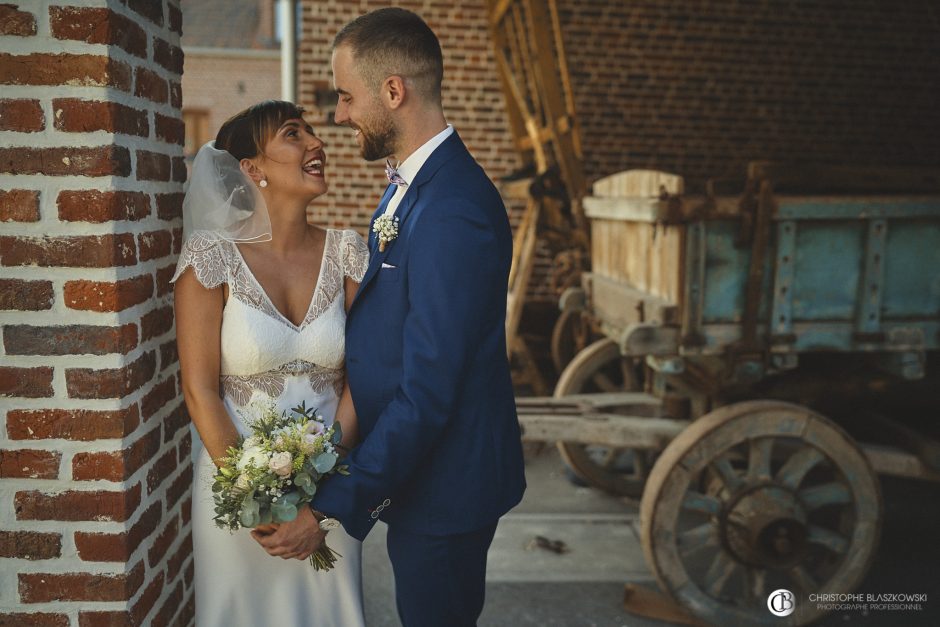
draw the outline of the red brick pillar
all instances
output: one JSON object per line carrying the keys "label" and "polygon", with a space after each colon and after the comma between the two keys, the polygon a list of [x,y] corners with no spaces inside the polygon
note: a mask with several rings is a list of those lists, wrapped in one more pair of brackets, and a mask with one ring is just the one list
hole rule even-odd
{"label": "red brick pillar", "polygon": [[193,619],[190,519],[190,438],[179,386],[170,279],[180,246],[182,188],[186,173],[182,156],[180,0],[82,0],[80,7],[63,0],[55,3],[19,2],[0,5],[0,356],[0,625],[188,625]]}

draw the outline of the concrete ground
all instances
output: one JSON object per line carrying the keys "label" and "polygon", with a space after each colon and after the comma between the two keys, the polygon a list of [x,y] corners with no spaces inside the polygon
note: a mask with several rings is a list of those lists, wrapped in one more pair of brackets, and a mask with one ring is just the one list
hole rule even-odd
{"label": "concrete ground", "polygon": [[[564,467],[554,447],[527,456],[528,490],[522,503],[501,520],[489,556],[486,606],[478,625],[482,627],[621,627],[655,627],[669,624],[639,617],[622,610],[623,587],[626,582],[655,586],[644,560],[639,539],[639,504],[612,497],[593,489],[573,486],[565,477]],[[884,478],[885,514],[882,541],[870,574],[857,591],[865,593],[928,593],[924,612],[846,612],[828,615],[820,624],[830,627],[861,624],[867,627],[940,625],[940,497],[940,485]],[[395,627],[399,625],[394,602],[393,581],[385,547],[385,525],[380,523],[365,541],[363,559],[367,622],[370,627]],[[561,555],[531,545],[536,535],[564,542],[571,551]]]}

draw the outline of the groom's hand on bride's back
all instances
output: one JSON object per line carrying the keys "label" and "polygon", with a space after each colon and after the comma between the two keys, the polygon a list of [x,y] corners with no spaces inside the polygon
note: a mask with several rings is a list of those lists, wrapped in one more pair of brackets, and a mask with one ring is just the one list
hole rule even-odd
{"label": "groom's hand on bride's back", "polygon": [[322,545],[325,539],[326,533],[320,529],[319,524],[309,507],[300,507],[296,520],[286,523],[280,523],[273,532],[265,533],[266,529],[252,531],[251,535],[265,550],[268,554],[285,559],[306,559]]}

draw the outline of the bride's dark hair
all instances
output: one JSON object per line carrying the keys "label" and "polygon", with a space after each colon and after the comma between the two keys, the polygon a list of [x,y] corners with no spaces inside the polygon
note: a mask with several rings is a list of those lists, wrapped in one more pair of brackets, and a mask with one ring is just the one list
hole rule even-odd
{"label": "bride's dark hair", "polygon": [[215,142],[215,147],[228,152],[238,160],[255,157],[262,153],[265,145],[286,120],[303,117],[304,109],[291,102],[268,100],[256,104],[232,116],[219,129]]}

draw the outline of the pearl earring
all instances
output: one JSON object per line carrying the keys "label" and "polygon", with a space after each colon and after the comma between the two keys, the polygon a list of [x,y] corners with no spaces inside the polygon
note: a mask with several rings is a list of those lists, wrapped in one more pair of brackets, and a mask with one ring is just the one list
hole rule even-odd
{"label": "pearl earring", "polygon": [[264,188],[268,186],[268,183],[266,179],[262,179],[259,183],[260,188]]}

